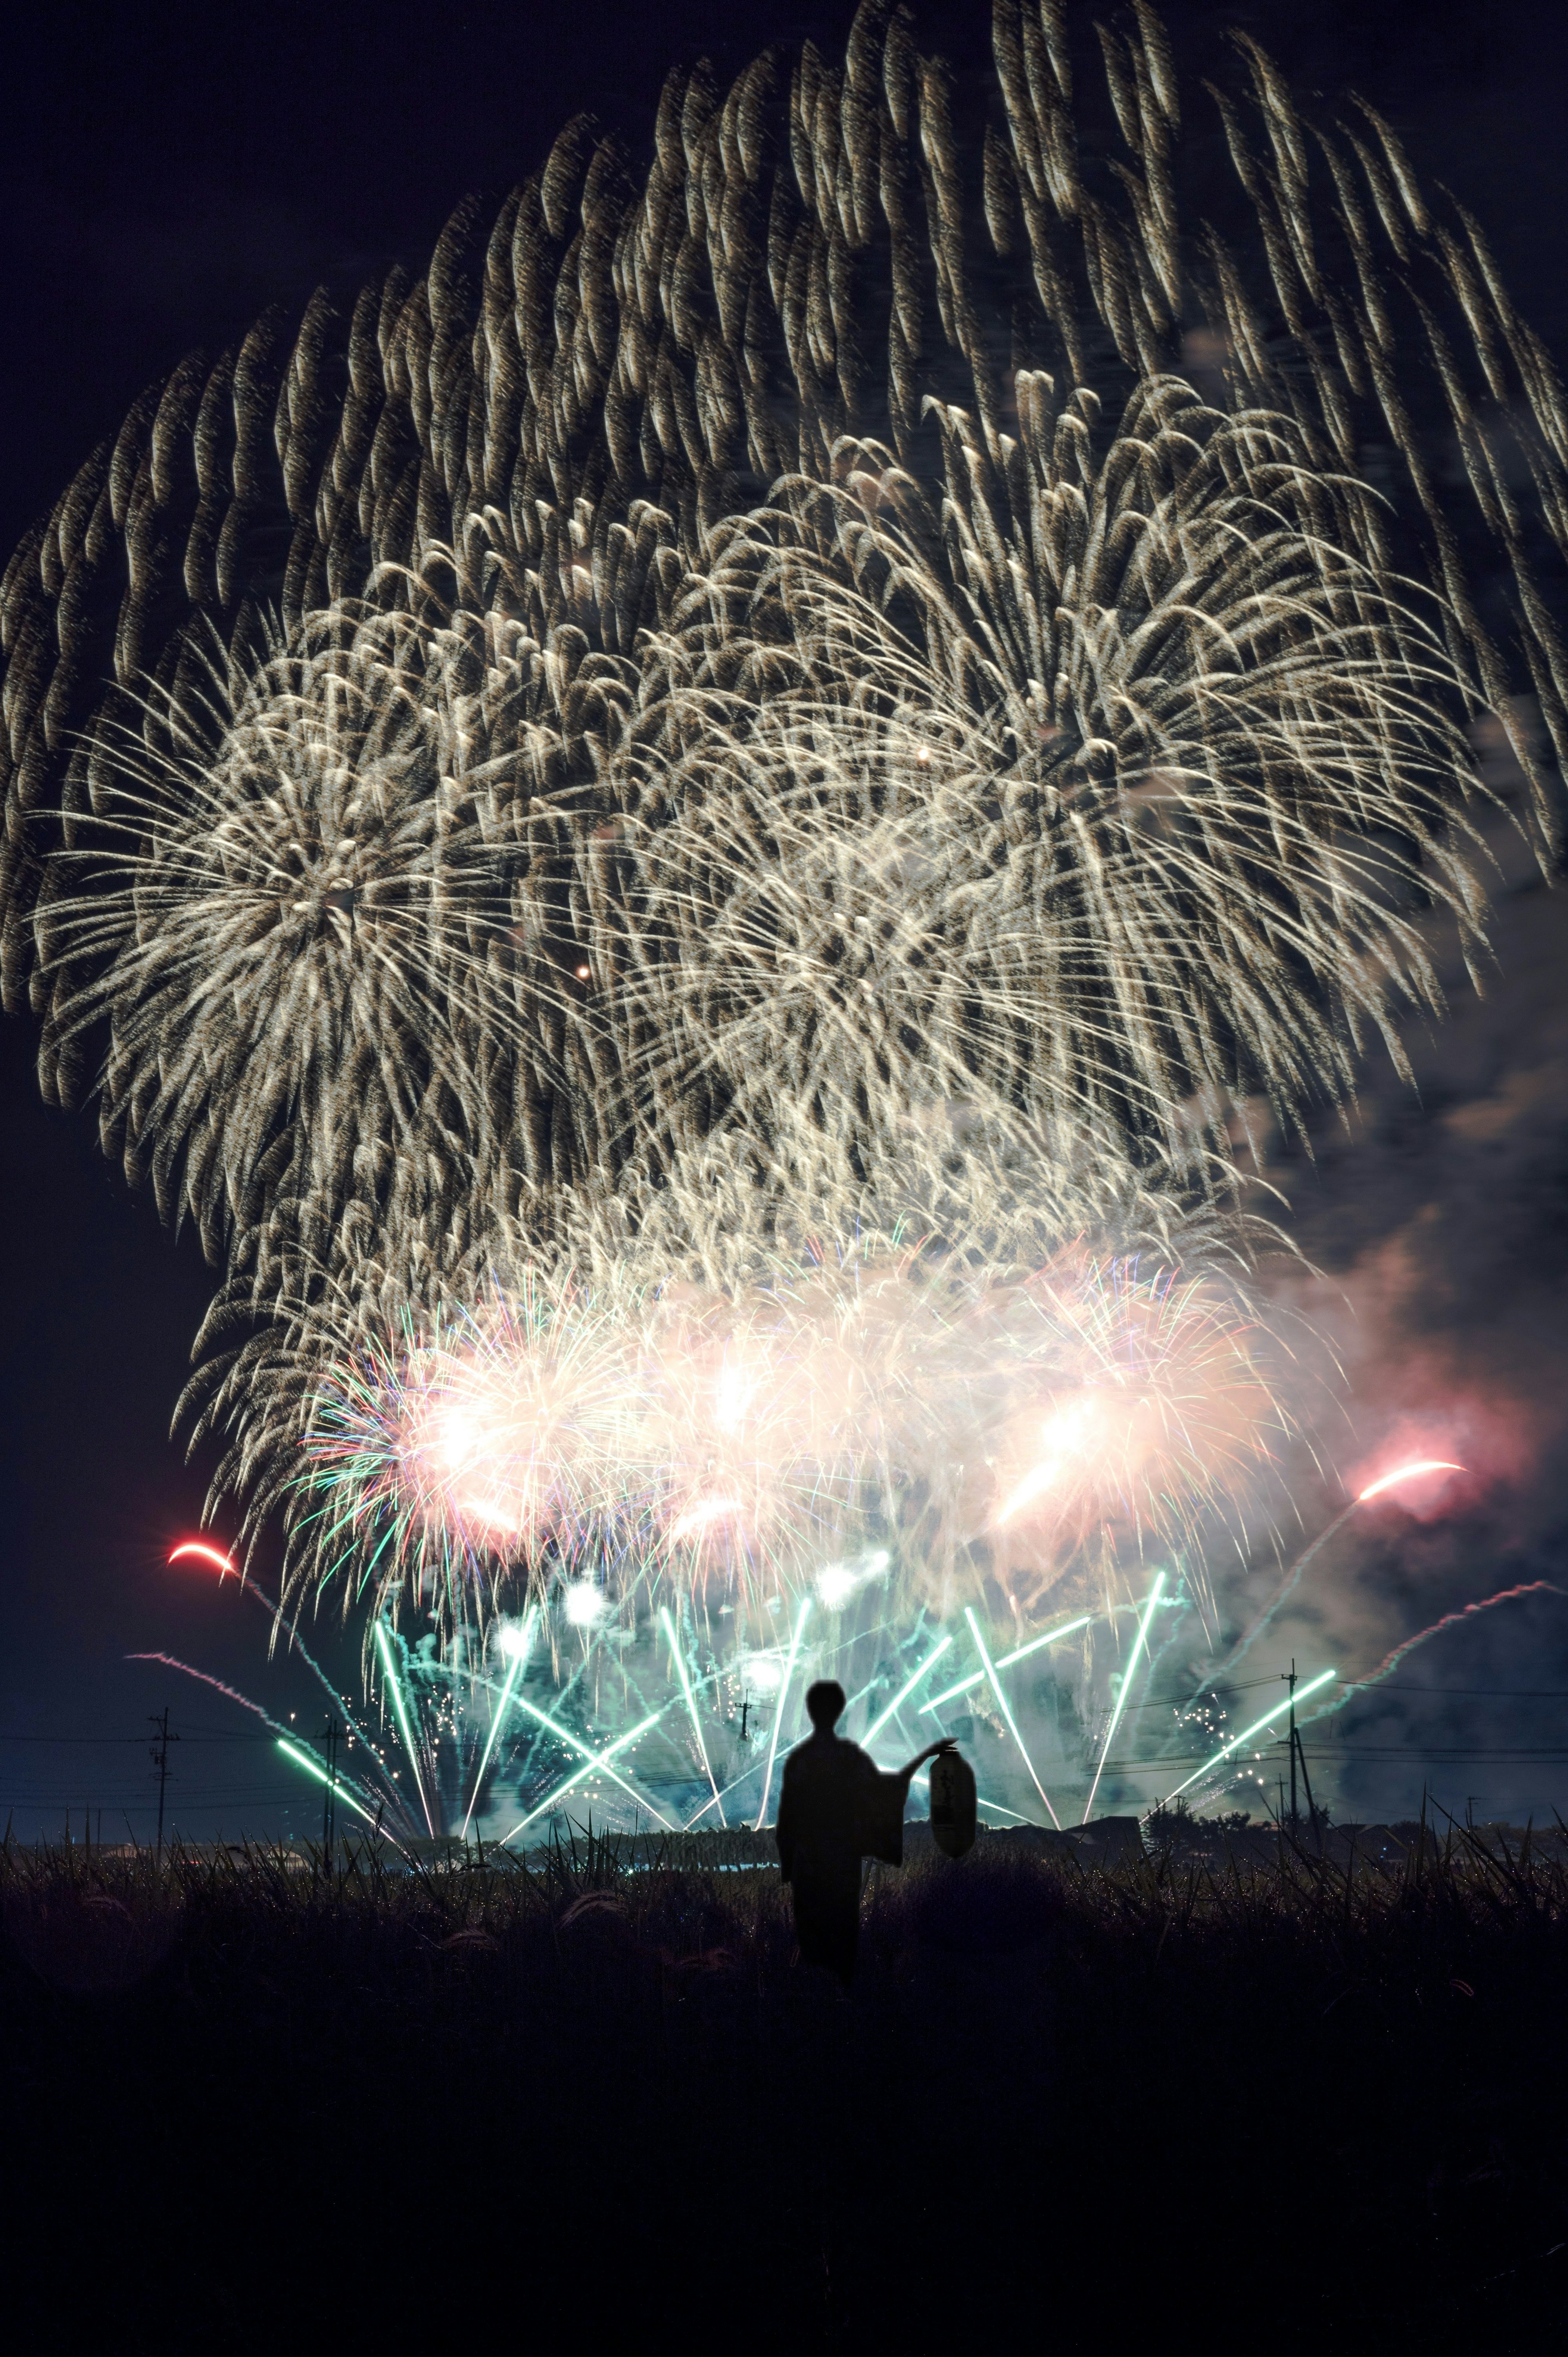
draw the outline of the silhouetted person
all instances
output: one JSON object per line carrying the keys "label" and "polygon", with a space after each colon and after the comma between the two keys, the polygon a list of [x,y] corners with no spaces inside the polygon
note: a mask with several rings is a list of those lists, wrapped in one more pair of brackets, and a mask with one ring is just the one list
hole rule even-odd
{"label": "silhouetted person", "polygon": [[814,1733],[786,1760],[776,1831],[783,1878],[791,1888],[800,1960],[835,1972],[847,1987],[853,1976],[858,1937],[863,1857],[875,1856],[896,1864],[901,1862],[903,1813],[913,1775],[926,1760],[954,1747],[952,1738],[935,1741],[900,1771],[884,1775],[856,1744],[838,1738],[833,1729],[845,1706],[845,1694],[835,1682],[817,1682],[804,1697]]}

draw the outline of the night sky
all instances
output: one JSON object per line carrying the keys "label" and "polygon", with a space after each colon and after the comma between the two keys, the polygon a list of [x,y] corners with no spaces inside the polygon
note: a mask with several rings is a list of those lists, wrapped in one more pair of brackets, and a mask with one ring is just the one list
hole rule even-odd
{"label": "night sky", "polygon": [[[665,69],[706,55],[727,80],[769,38],[841,46],[851,8],[581,5],[104,11],[60,5],[12,20],[0,106],[1,538],[7,551],[142,390],[191,348],[220,349],[270,304],[296,316],[317,284],[344,296],[395,261],[419,274],[446,217],[470,190],[493,203],[540,164],[564,119],[585,109],[644,156]],[[1399,1441],[1466,1458],[1477,1478],[1440,1519],[1371,1514],[1337,1552],[1282,1646],[1358,1671],[1445,1610],[1524,1580],[1568,1581],[1563,1393],[1568,1353],[1568,902],[1514,865],[1497,908],[1486,998],[1456,974],[1449,1026],[1412,1041],[1418,1092],[1373,1060],[1355,1124],[1318,1123],[1313,1154],[1281,1151],[1270,1174],[1292,1199],[1291,1231],[1323,1275],[1282,1281],[1338,1347],[1350,1388],[1315,1435],[1329,1479],[1301,1468],[1296,1498],[1309,1535],[1343,1493],[1337,1484]],[[167,1435],[213,1273],[99,1154],[94,1114],[47,1112],[35,1088],[31,1025],[0,1020],[5,1255],[0,1535],[8,1642],[0,1682],[0,1794],[27,1836],[101,1808],[104,1839],[150,1832],[156,1792],[140,1739],[166,1701],[181,1735],[170,1809],[189,1834],[286,1831],[319,1819],[234,1706],[130,1652],[177,1653],[316,1729],[319,1697],[295,1663],[265,1660],[267,1621],[251,1604],[164,1557],[197,1524],[206,1476]],[[1362,90],[1401,133],[1423,178],[1445,183],[1483,220],[1518,305],[1562,360],[1568,355],[1568,38],[1557,5],[1392,6],[1350,3],[1225,10],[1268,46],[1300,91]],[[1445,1805],[1487,1815],[1568,1809],[1568,1600],[1540,1595],[1434,1641],[1394,1681],[1318,1736],[1337,1814],[1369,1819],[1412,1813],[1426,1781]],[[1219,66],[1212,8],[1165,10],[1184,72]],[[962,59],[985,9],[919,7],[921,38]],[[322,1626],[321,1648],[352,1684],[358,1650]]]}

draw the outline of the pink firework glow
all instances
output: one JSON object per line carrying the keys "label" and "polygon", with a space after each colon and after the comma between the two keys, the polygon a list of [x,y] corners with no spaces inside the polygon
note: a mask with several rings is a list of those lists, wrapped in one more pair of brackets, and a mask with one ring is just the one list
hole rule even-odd
{"label": "pink firework glow", "polygon": [[1525,1472],[1540,1444],[1540,1409],[1530,1400],[1484,1395],[1432,1383],[1432,1403],[1398,1409],[1351,1471],[1348,1487],[1355,1501],[1385,1512],[1389,1506],[1419,1523],[1434,1522],[1470,1509],[1498,1484],[1515,1483]]}
{"label": "pink firework glow", "polygon": [[1283,1423],[1264,1371],[1268,1340],[1240,1290],[1221,1278],[1098,1258],[1077,1247],[1032,1273],[895,1256],[792,1265],[728,1291],[683,1286],[607,1295],[544,1282],[338,1365],[318,1394],[305,1442],[310,1533],[330,1532],[343,1565],[373,1556],[385,1578],[430,1599],[459,1577],[668,1578],[693,1587],[738,1587],[751,1598],[798,1588],[844,1547],[895,1545],[910,1595],[946,1612],[961,1587],[998,1580],[1021,1611],[1043,1600],[1070,1571],[1102,1573],[1153,1544],[1181,1544],[1212,1517],[1227,1518],[1265,1467]]}
{"label": "pink firework glow", "polygon": [[1364,1504],[1397,1486],[1408,1483],[1419,1478],[1441,1472],[1464,1472],[1467,1469],[1451,1460],[1424,1458],[1410,1462],[1382,1475],[1357,1493],[1356,1503]]}

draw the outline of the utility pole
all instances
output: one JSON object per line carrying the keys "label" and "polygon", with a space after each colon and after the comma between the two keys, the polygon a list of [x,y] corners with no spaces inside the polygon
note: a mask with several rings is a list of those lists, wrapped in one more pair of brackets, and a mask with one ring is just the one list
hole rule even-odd
{"label": "utility pole", "polygon": [[329,1864],[335,1831],[335,1795],[337,1748],[339,1731],[333,1717],[328,1714],[325,1725],[325,1745],[328,1765],[328,1779],[324,1787],[322,1839],[324,1858]]}
{"label": "utility pole", "polygon": [[165,1800],[168,1769],[168,1745],[180,1738],[169,1734],[169,1706],[166,1705],[162,1717],[150,1715],[150,1722],[157,1731],[157,1738],[150,1747],[150,1756],[158,1772],[159,1789],[156,1847],[157,1857],[161,1860],[165,1814]]}
{"label": "utility pole", "polygon": [[1290,1815],[1293,1837],[1297,1830],[1297,1770],[1298,1761],[1315,1838],[1318,1831],[1316,1809],[1300,1735],[1296,1725],[1294,1694],[1297,1674],[1294,1657],[1290,1672],[1282,1675],[1288,1687],[1290,1695],[1289,1736],[1291,1794]]}
{"label": "utility pole", "polygon": [[1315,1841],[1320,1855],[1323,1847],[1322,1826],[1317,1817],[1305,1761],[1303,1739],[1297,1732],[1295,1742],[1309,1816]]}

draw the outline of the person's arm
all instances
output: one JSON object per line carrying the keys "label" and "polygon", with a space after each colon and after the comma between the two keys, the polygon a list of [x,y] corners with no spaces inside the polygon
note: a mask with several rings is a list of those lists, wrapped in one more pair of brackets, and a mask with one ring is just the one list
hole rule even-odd
{"label": "person's arm", "polygon": [[958,1749],[956,1738],[946,1738],[933,1742],[919,1753],[902,1770],[895,1771],[907,1797],[913,1778],[924,1763],[939,1754]]}

